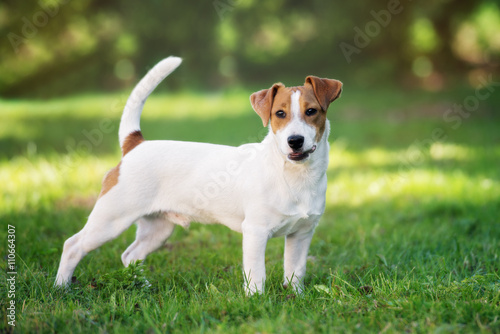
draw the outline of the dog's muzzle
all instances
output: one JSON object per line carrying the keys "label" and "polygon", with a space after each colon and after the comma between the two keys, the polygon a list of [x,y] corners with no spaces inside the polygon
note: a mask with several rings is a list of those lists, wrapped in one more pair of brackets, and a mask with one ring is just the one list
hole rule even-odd
{"label": "dog's muzzle", "polygon": [[289,146],[293,151],[293,152],[288,155],[288,158],[293,161],[300,161],[305,159],[312,153],[316,150],[316,145],[314,145],[311,149],[307,151],[303,151],[304,137],[300,135],[292,135],[287,138],[287,142]]}

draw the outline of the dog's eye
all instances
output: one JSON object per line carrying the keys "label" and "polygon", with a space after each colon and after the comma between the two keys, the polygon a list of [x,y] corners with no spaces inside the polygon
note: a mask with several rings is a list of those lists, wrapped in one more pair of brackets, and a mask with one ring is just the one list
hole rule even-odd
{"label": "dog's eye", "polygon": [[317,113],[317,110],[313,108],[308,108],[310,109],[307,109],[305,113],[307,116],[311,116]]}
{"label": "dog's eye", "polygon": [[278,110],[275,114],[278,118],[284,118],[286,117],[286,113],[282,110]]}

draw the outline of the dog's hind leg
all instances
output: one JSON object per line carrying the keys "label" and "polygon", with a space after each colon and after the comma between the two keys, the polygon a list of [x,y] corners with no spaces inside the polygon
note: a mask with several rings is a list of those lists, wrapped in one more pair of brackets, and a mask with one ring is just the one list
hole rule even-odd
{"label": "dog's hind leg", "polygon": [[168,215],[161,213],[161,214],[146,216],[141,218],[137,223],[136,239],[126,250],[121,257],[124,266],[128,266],[132,262],[145,259],[147,255],[161,247],[172,234],[175,226],[173,222],[168,219]]}
{"label": "dog's hind leg", "polygon": [[[109,198],[104,197],[97,202],[86,224],[82,230],[65,241],[55,285],[62,286],[69,284],[74,270],[82,258],[91,251],[99,247],[108,241],[116,238],[129,227],[138,218],[137,213],[130,206],[127,210],[125,206],[110,205]],[[113,206],[116,210],[112,210]]]}

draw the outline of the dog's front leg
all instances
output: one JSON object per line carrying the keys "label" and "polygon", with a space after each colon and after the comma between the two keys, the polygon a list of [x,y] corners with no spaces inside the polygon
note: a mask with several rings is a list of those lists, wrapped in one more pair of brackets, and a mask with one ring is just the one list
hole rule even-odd
{"label": "dog's front leg", "polygon": [[314,229],[306,231],[298,231],[285,237],[284,273],[285,275],[284,287],[291,285],[294,290],[299,294],[301,294],[303,289],[303,281],[306,271],[307,256],[309,248],[314,231]]}
{"label": "dog's front leg", "polygon": [[255,228],[243,228],[243,264],[245,284],[244,288],[247,295],[251,295],[257,292],[259,294],[263,293],[266,276],[265,267],[265,253],[267,242],[269,238],[269,234],[267,232],[255,231]]}

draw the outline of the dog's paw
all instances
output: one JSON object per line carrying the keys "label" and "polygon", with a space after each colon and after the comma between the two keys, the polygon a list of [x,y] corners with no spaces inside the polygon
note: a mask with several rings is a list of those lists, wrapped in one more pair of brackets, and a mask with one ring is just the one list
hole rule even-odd
{"label": "dog's paw", "polygon": [[59,276],[55,281],[53,285],[54,288],[59,289],[67,289],[70,287],[71,283],[69,280],[60,279]]}
{"label": "dog's paw", "polygon": [[258,286],[256,284],[250,285],[251,284],[246,284],[244,285],[245,295],[249,297],[255,295],[259,295],[263,294],[264,290],[264,285]]}

